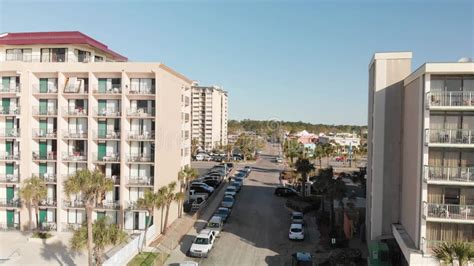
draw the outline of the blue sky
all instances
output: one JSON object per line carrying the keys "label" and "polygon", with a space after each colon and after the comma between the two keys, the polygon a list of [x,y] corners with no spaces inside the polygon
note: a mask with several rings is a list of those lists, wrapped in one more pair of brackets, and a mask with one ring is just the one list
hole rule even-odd
{"label": "blue sky", "polygon": [[0,32],[52,31],[79,30],[106,44],[112,49],[126,56],[133,61],[157,61],[162,62],[204,85],[220,85],[230,92],[230,119],[273,119],[335,124],[367,124],[367,66],[374,52],[383,51],[410,51],[414,53],[413,70],[425,62],[454,61],[464,56],[474,57],[474,5],[472,1],[344,1],[179,1],[175,2],[141,1],[74,1],[65,3],[60,1],[0,1]]}

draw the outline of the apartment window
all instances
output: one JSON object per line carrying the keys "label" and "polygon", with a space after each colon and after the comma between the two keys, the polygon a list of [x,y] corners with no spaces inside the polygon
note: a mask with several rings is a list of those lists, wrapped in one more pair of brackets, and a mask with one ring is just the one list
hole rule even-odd
{"label": "apartment window", "polygon": [[474,91],[474,76],[433,76],[430,82],[431,84],[431,91],[436,92],[441,92],[470,91]]}
{"label": "apartment window", "polygon": [[155,79],[147,78],[132,78],[130,81],[131,84],[130,93],[135,94],[154,94],[155,92]]}
{"label": "apartment window", "polygon": [[32,60],[32,49],[7,49],[6,52],[6,60],[4,61],[18,61],[31,62]]}
{"label": "apartment window", "polygon": [[75,55],[77,59],[77,62],[90,62],[91,54],[90,52],[77,49],[75,49]]}
{"label": "apartment window", "polygon": [[104,60],[105,59],[101,56],[95,56],[94,59],[95,62],[103,62]]}
{"label": "apartment window", "polygon": [[41,62],[66,62],[67,56],[67,48],[42,48],[41,51]]}

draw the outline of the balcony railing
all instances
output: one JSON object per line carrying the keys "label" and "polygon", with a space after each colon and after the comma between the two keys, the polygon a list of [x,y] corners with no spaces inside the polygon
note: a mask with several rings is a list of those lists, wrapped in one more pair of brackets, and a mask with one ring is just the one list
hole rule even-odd
{"label": "balcony railing", "polygon": [[18,183],[19,181],[19,175],[17,174],[0,174],[0,183]]}
{"label": "balcony railing", "polygon": [[71,232],[77,230],[82,227],[82,224],[74,223],[62,223],[62,231],[65,232]]}
{"label": "balcony railing", "polygon": [[11,84],[7,85],[0,84],[0,93],[19,93],[21,88],[21,84],[16,84],[12,86]]}
{"label": "balcony railing", "polygon": [[152,186],[153,184],[153,178],[151,177],[142,176],[138,177],[132,177],[134,176],[128,178],[128,185],[133,186]]}
{"label": "balcony railing", "polygon": [[11,106],[6,108],[2,106],[0,106],[0,115],[19,115],[20,113],[20,107],[18,106]]}
{"label": "balcony railing", "polygon": [[100,155],[100,157],[98,153],[93,153],[93,159],[94,157],[96,161],[101,162],[120,162],[120,154],[118,153],[107,153],[104,155]]}
{"label": "balcony railing", "polygon": [[140,130],[137,130],[133,131],[129,131],[128,135],[128,139],[131,140],[151,140],[155,139],[155,132],[153,131]]}
{"label": "balcony railing", "polygon": [[151,154],[127,154],[127,161],[130,162],[154,162],[154,156]]}
{"label": "balcony railing", "polygon": [[[422,240],[424,252],[429,254],[433,253],[433,249],[438,247],[444,243],[447,243],[452,242],[454,241],[450,241],[434,240],[428,240],[425,238],[422,239]],[[474,247],[474,242],[467,242],[469,244]],[[467,241],[458,240],[463,242],[467,243],[465,242]]]}
{"label": "balcony railing", "polygon": [[72,85],[70,84],[65,86],[64,91],[65,94],[87,94],[88,92],[88,85],[80,85],[82,86],[76,85]]}
{"label": "balcony railing", "polygon": [[138,201],[127,201],[126,204],[126,208],[130,210],[146,210],[146,208],[144,207],[140,207],[137,202]]}
{"label": "balcony railing", "polygon": [[73,116],[87,116],[87,108],[83,107],[64,107],[62,110],[64,115]]}
{"label": "balcony railing", "polygon": [[33,106],[33,115],[38,116],[56,116],[58,113],[57,107],[43,107]]}
{"label": "balcony railing", "polygon": [[428,101],[430,107],[465,107],[474,106],[474,92],[468,91],[453,91],[449,92],[429,92],[427,97]]}
{"label": "balcony railing", "polygon": [[0,137],[3,138],[16,138],[20,137],[20,129],[18,128],[4,128],[0,129]]}
{"label": "balcony railing", "polygon": [[99,139],[120,139],[120,131],[108,130],[99,130],[96,132],[94,132],[94,135]]}
{"label": "balcony railing", "polygon": [[425,179],[428,181],[436,181],[457,182],[470,182],[474,184],[474,167],[443,167],[425,166]]}
{"label": "balcony railing", "polygon": [[120,176],[114,175],[110,176],[106,176],[106,178],[111,179],[115,186],[116,185],[120,185]]}
{"label": "balcony railing", "polygon": [[57,226],[56,222],[42,222],[40,225],[41,230],[44,231],[55,231],[57,230]]}
{"label": "balcony railing", "polygon": [[4,231],[15,230],[19,230],[20,228],[20,227],[19,223],[0,223],[0,230]]}
{"label": "balcony railing", "polygon": [[85,130],[79,129],[75,129],[77,130],[63,130],[63,138],[86,138],[88,137],[88,133],[87,129]]}
{"label": "balcony railing", "polygon": [[33,84],[32,86],[32,90],[34,94],[57,94],[58,92],[58,86],[55,84],[49,84],[45,87],[42,87],[38,84]]}
{"label": "balcony railing", "polygon": [[66,152],[62,154],[62,159],[65,161],[83,161],[83,162],[87,161],[87,154],[84,152],[74,152],[68,153]]}
{"label": "balcony railing", "polygon": [[155,115],[155,108],[129,108],[127,113],[129,117],[130,116],[146,117],[150,117]]}
{"label": "balcony railing", "polygon": [[129,93],[130,94],[147,95],[151,95],[155,94],[156,90],[155,91],[155,86],[147,87],[139,87],[131,86]]}
{"label": "balcony railing", "polygon": [[47,198],[47,199],[40,201],[39,204],[40,207],[55,207],[57,206],[56,199],[54,198]]}
{"label": "balcony railing", "polygon": [[103,209],[120,209],[120,205],[119,201],[111,201],[105,200],[100,203],[97,203],[96,208]]}
{"label": "balcony railing", "polygon": [[100,90],[98,85],[94,85],[93,92],[93,93],[98,94],[107,94],[112,95],[121,94],[122,90],[121,89],[121,85],[119,84],[112,84],[112,87],[105,88]]}
{"label": "balcony railing", "polygon": [[446,204],[428,203],[424,202],[424,208],[425,216],[431,218],[435,218],[455,220],[474,220],[474,205],[462,205]]}
{"label": "balcony railing", "polygon": [[18,199],[14,199],[0,198],[0,206],[3,207],[20,207],[21,205],[21,201]]}
{"label": "balcony railing", "polygon": [[35,128],[37,129],[32,129],[32,132],[33,138],[56,138],[57,136],[57,134],[56,129],[39,129]]}
{"label": "balcony railing", "polygon": [[437,144],[474,144],[473,130],[467,129],[426,129],[426,138],[428,141],[428,143]]}
{"label": "balcony railing", "polygon": [[56,151],[52,151],[45,153],[41,153],[38,151],[34,151],[33,150],[32,155],[33,160],[57,160],[57,155]]}
{"label": "balcony railing", "polygon": [[94,108],[94,113],[96,116],[103,117],[117,117],[121,115],[120,110],[120,108]]}
{"label": "balcony railing", "polygon": [[64,200],[63,203],[63,207],[68,208],[84,208],[85,206],[85,204],[83,200]]}
{"label": "balcony railing", "polygon": [[0,160],[20,160],[20,153],[18,152],[0,152]]}
{"label": "balcony railing", "polygon": [[40,174],[36,174],[36,176],[37,176],[41,179],[46,183],[55,183],[57,181],[57,177],[56,174],[52,173],[45,173],[41,175]]}

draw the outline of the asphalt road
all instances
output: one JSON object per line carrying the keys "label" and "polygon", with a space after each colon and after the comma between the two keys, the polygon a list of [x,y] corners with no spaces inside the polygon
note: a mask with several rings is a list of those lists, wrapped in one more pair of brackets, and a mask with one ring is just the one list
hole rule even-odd
{"label": "asphalt road", "polygon": [[191,240],[197,232],[194,228],[187,234],[187,238],[172,253],[167,263],[171,264],[186,260],[198,261],[200,265],[291,265],[291,254],[297,251],[314,251],[319,237],[313,217],[306,217],[305,241],[295,242],[288,240],[288,231],[290,223],[290,211],[285,206],[285,199],[274,196],[274,189],[279,183],[278,177],[281,167],[272,162],[278,150],[269,145],[260,158],[253,166],[253,171],[245,181],[244,186],[237,197],[237,201],[230,217],[224,227],[224,231],[220,234],[208,258],[197,259],[193,258],[186,258],[184,254],[189,249]]}

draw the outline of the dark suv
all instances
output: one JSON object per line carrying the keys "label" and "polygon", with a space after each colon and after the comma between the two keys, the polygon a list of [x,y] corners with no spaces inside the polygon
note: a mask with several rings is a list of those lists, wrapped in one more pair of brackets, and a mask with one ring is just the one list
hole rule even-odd
{"label": "dark suv", "polygon": [[298,193],[295,189],[287,187],[277,187],[275,190],[275,195],[280,196],[287,197],[294,196],[298,195]]}

